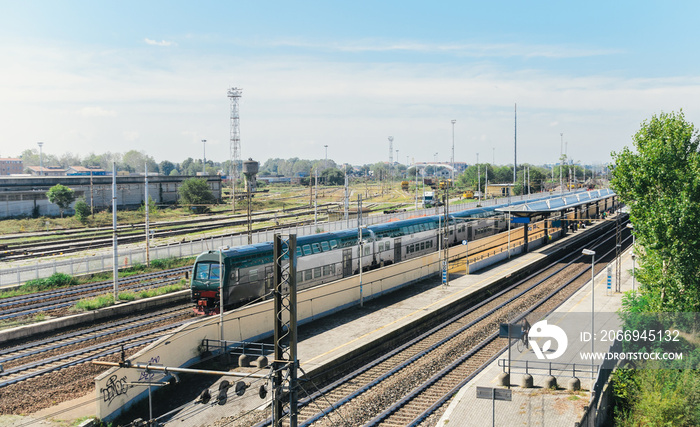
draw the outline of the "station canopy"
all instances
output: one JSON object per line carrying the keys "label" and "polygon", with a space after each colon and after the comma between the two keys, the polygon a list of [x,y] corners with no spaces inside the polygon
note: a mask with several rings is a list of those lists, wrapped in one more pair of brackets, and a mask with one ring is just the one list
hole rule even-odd
{"label": "station canopy", "polygon": [[568,193],[560,197],[519,204],[508,207],[497,208],[496,211],[505,213],[509,212],[514,215],[519,216],[529,216],[535,214],[540,214],[558,212],[567,209],[573,208],[602,200],[617,195],[612,189],[601,189],[597,190],[583,191],[573,193]]}

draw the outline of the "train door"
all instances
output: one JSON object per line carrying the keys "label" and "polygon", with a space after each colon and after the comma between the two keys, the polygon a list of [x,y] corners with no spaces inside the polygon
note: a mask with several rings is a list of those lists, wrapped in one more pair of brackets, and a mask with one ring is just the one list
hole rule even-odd
{"label": "train door", "polygon": [[268,292],[272,290],[274,284],[273,281],[273,267],[271,266],[266,266],[265,269],[265,279],[264,277],[265,285],[265,291]]}
{"label": "train door", "polygon": [[394,241],[394,263],[402,262],[401,261],[401,253],[402,255],[401,248],[401,238],[395,238]]}
{"label": "train door", "polygon": [[343,249],[342,264],[343,272],[342,277],[347,277],[352,275],[352,248],[348,248],[350,249]]}

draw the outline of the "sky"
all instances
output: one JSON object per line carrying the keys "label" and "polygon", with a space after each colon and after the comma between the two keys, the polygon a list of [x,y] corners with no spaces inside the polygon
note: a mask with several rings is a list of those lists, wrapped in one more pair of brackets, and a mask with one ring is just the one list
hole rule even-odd
{"label": "sky", "polygon": [[454,161],[475,163],[479,152],[480,162],[512,163],[516,139],[518,163],[546,164],[556,162],[564,144],[569,158],[586,164],[609,163],[610,153],[629,145],[642,122],[660,113],[683,110],[687,119],[700,127],[700,61],[696,23],[700,2],[616,1],[565,2],[541,1],[455,1],[433,2],[397,1],[264,1],[0,1],[0,157],[14,157],[44,141],[44,153],[86,155],[90,153],[142,151],[160,161],[180,162],[188,157],[201,158],[205,138],[206,158],[221,162],[230,158],[230,101],[227,89],[241,87],[240,114],[241,158],[263,161],[273,158],[323,159],[326,155],[337,163],[368,164],[389,160],[389,136],[393,136],[393,158],[399,162],[450,161],[454,133]]}

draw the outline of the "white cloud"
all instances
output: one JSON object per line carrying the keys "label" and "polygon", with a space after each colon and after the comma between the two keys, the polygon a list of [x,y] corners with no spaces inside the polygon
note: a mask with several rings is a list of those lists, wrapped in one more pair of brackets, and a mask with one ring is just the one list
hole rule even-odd
{"label": "white cloud", "polygon": [[295,39],[287,39],[268,42],[262,42],[257,45],[264,47],[293,47],[316,50],[323,50],[358,53],[369,52],[386,52],[429,53],[449,53],[458,56],[482,58],[486,57],[567,58],[575,58],[617,54],[622,53],[618,50],[612,49],[589,48],[561,45],[532,45],[513,43],[427,43],[409,41],[391,42],[380,40],[364,40],[349,42],[322,43]]}
{"label": "white cloud", "polygon": [[[400,158],[431,159],[436,151],[446,157],[451,136],[450,119],[456,118],[456,159],[474,160],[477,149],[487,159],[495,146],[497,164],[512,158],[513,124],[513,103],[518,102],[518,158],[531,164],[558,158],[561,131],[565,134],[571,156],[586,161],[604,158],[628,143],[642,120],[657,112],[684,109],[688,120],[700,122],[700,89],[700,76],[686,76],[646,79],[594,74],[574,77],[553,71],[534,70],[508,71],[496,64],[487,65],[458,60],[442,63],[416,62],[409,64],[400,62],[334,61],[327,55],[236,56],[227,54],[194,56],[186,52],[146,48],[105,52],[49,46],[28,48],[0,46],[0,57],[14,58],[0,70],[0,115],[11,118],[3,129],[5,141],[21,141],[16,154],[40,141],[51,141],[51,153],[77,152],[75,130],[86,136],[79,154],[144,150],[159,160],[181,161],[186,157],[201,157],[201,139],[207,139],[207,158],[228,159],[229,103],[225,90],[233,85],[244,88],[240,106],[242,157],[264,161],[270,157],[324,158],[323,144],[329,144],[328,155],[332,160],[366,164],[386,160],[387,135],[394,135],[394,147],[400,150]],[[37,117],[42,117],[42,127],[32,126]]]}
{"label": "white cloud", "polygon": [[88,117],[113,117],[117,115],[115,110],[107,110],[101,107],[97,106],[98,107],[84,107],[78,111],[80,115]]}
{"label": "white cloud", "polygon": [[[140,135],[138,131],[123,131],[122,134],[124,139],[131,142],[135,141],[139,139]],[[126,151],[128,150],[123,150]]]}
{"label": "white cloud", "polygon": [[158,41],[147,38],[144,39],[144,40],[146,44],[150,45],[159,46],[170,46],[177,45],[173,42],[163,40],[159,41]]}

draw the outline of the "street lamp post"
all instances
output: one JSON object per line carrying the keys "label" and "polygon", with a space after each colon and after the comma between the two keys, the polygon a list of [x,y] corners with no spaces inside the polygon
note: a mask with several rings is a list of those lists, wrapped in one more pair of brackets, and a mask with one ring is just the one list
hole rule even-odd
{"label": "street lamp post", "polygon": [[595,259],[595,251],[588,249],[583,249],[582,254],[591,256],[591,318],[591,354],[594,354],[595,333],[594,322],[594,312],[595,314],[594,305],[594,279],[595,273],[594,269]]}
{"label": "street lamp post", "polygon": [[203,145],[203,169],[202,171],[205,176],[206,174],[206,160],[205,147],[206,139],[202,139],[201,141]]}
{"label": "street lamp post", "polygon": [[[635,246],[635,236],[633,232],[632,233],[633,241],[631,253],[631,257],[633,262],[633,292],[635,292],[636,271],[636,267],[635,263],[636,255],[634,252]],[[626,227],[632,230],[634,230],[634,228],[633,224],[629,223],[628,223]]]}
{"label": "street lamp post", "polygon": [[324,145],[325,151],[324,169],[324,170],[327,169],[327,151],[328,145]]}
{"label": "street lamp post", "polygon": [[219,303],[220,325],[220,339],[223,347],[224,341],[224,274],[223,255],[223,251],[228,250],[230,246],[224,246],[219,248],[219,295],[220,299]]}
{"label": "street lamp post", "polygon": [[42,176],[44,175],[43,164],[43,155],[42,148],[44,143],[43,142],[39,142],[36,144],[38,144],[40,151],[40,175]]}

